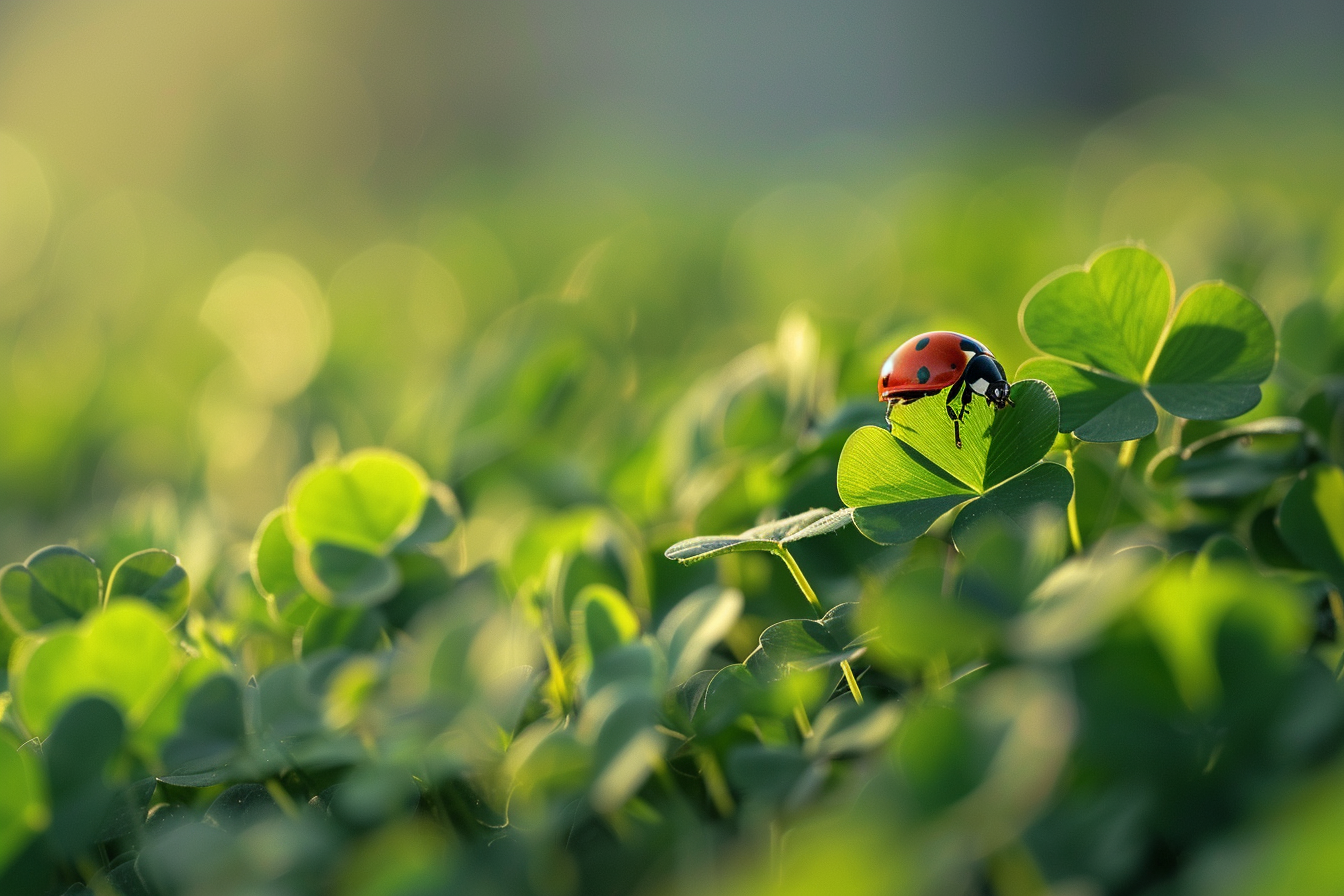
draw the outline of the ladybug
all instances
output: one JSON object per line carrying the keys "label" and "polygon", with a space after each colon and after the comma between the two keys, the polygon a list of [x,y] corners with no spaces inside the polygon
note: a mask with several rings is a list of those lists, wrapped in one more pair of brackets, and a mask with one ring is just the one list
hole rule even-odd
{"label": "ladybug", "polygon": [[[960,425],[974,396],[978,394],[998,410],[1013,405],[1004,368],[983,344],[962,334],[946,331],[923,333],[910,339],[892,353],[882,366],[879,382],[879,398],[887,403],[887,421],[890,426],[891,409],[896,403],[907,404],[938,393],[951,385],[946,399],[948,416],[953,422],[956,447],[961,449]],[[961,410],[953,410],[953,401],[961,394]]]}

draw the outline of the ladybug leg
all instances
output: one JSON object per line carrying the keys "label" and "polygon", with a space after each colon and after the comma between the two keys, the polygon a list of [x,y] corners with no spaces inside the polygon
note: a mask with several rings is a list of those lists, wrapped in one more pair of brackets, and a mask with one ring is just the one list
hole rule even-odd
{"label": "ladybug leg", "polygon": [[971,401],[975,394],[973,390],[968,387],[962,391],[961,407],[955,418],[954,425],[956,440],[956,445],[959,450],[962,446],[960,436],[960,423],[964,418],[969,408]]}
{"label": "ladybug leg", "polygon": [[890,429],[891,426],[891,415],[895,402],[894,400],[889,400],[887,403],[885,418],[886,423]]}
{"label": "ladybug leg", "polygon": [[[948,392],[948,419],[952,421],[952,434],[957,443],[957,447],[961,447],[961,415],[965,413],[966,396],[970,395],[969,388],[962,393],[962,388],[967,383],[962,379],[954,383]],[[957,398],[958,391],[961,395],[962,405],[961,414],[957,414],[952,408],[952,404]]]}
{"label": "ladybug leg", "polygon": [[[946,409],[949,419],[954,423],[954,436],[956,447],[961,449],[960,426],[960,415],[953,408],[953,402],[963,390],[964,380],[960,379],[950,388],[946,402]],[[969,395],[971,390],[966,389],[964,394]]]}

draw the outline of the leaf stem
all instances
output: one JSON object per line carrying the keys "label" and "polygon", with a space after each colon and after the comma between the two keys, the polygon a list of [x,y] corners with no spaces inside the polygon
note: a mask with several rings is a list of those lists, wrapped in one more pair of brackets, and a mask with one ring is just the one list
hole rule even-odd
{"label": "leaf stem", "polygon": [[701,771],[707,793],[720,815],[725,818],[733,815],[737,809],[723,772],[713,752],[705,748],[699,748],[694,753],[699,767]]}
{"label": "leaf stem", "polygon": [[842,660],[840,665],[851,693],[858,705],[863,706],[864,700],[851,666],[847,660]]}
{"label": "leaf stem", "polygon": [[540,639],[545,657],[549,666],[557,697],[560,703],[559,709],[562,715],[567,715],[572,705],[571,698],[562,662],[553,639],[548,632],[542,632]]}
{"label": "leaf stem", "polygon": [[805,738],[810,738],[814,734],[804,706],[800,700],[794,705],[794,716],[801,735]]}
{"label": "leaf stem", "polygon": [[798,586],[815,611],[820,615],[822,611],[820,601],[798,565],[786,547],[781,544],[776,548],[775,552],[784,561]]}
{"label": "leaf stem", "polygon": [[1075,472],[1074,455],[1077,445],[1070,445],[1065,454],[1065,465],[1073,482],[1073,490],[1067,508],[1067,519],[1070,539],[1075,554],[1083,554],[1083,546],[1078,518],[1077,499],[1078,490]]}
{"label": "leaf stem", "polygon": [[[799,588],[812,606],[819,618],[822,614],[822,607],[818,597],[788,549],[782,544],[778,544],[774,551],[785,563]],[[857,704],[862,705],[864,701],[851,667],[847,660],[842,660],[840,665],[850,691]]]}
{"label": "leaf stem", "polygon": [[1123,473],[1128,471],[1132,465],[1135,458],[1140,439],[1128,441],[1123,443],[1120,449],[1118,457],[1118,464],[1119,470]]}
{"label": "leaf stem", "polygon": [[1140,440],[1133,440],[1122,443],[1117,458],[1116,474],[1109,487],[1104,505],[1095,525],[1094,532],[1103,531],[1109,528],[1118,510],[1122,496],[1124,481],[1135,459]]}

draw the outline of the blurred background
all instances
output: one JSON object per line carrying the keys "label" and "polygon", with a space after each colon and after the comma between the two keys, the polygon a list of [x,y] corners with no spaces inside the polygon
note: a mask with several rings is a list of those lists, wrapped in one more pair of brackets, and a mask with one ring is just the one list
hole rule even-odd
{"label": "blurred background", "polygon": [[[1305,298],[1341,299],[1344,258],[1344,7],[1324,0],[1095,4],[1042,0],[945,4],[866,0],[396,2],[4,2],[0,6],[0,558],[16,561],[47,542],[70,541],[102,554],[158,543],[207,568],[279,502],[292,472],[315,457],[374,443],[405,450],[457,491],[470,512],[465,548],[475,560],[500,555],[529,515],[589,503],[611,504],[656,540],[744,522],[714,508],[837,503],[824,469],[793,497],[772,493],[778,449],[824,427],[842,399],[867,396],[882,356],[921,326],[964,330],[988,342],[1011,369],[1028,355],[1015,324],[1020,300],[1035,281],[1113,240],[1141,238],[1172,262],[1179,288],[1219,275],[1249,291],[1277,319]],[[761,426],[783,434],[762,449]]]}

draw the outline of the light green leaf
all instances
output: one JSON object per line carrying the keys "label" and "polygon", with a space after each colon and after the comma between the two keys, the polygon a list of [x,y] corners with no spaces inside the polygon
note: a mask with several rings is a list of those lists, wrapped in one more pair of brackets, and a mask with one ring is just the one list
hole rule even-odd
{"label": "light green leaf", "polygon": [[162,614],[140,601],[120,601],[111,605],[103,612],[89,617],[76,627],[58,631],[44,640],[21,643],[11,656],[10,675],[17,710],[31,731],[46,734],[63,708],[80,697],[91,695],[104,696],[124,711],[133,726],[146,717],[175,678],[183,658],[165,631],[169,627]]}
{"label": "light green leaf", "polygon": [[782,545],[837,531],[852,522],[852,511],[848,508],[835,512],[825,509],[814,509],[783,519],[769,522],[749,529],[737,535],[699,536],[681,541],[667,548],[665,557],[687,564],[728,553],[754,550],[775,551]]}
{"label": "light green leaf", "polygon": [[1233,610],[1252,623],[1270,648],[1284,656],[1301,649],[1310,639],[1306,608],[1288,584],[1260,576],[1245,564],[1196,563],[1182,557],[1169,563],[1136,607],[1166,658],[1182,696],[1191,708],[1199,709],[1207,706],[1220,692],[1216,652],[1220,626]]}
{"label": "light green leaf", "polygon": [[1235,417],[1254,407],[1260,400],[1260,385],[1272,371],[1276,351],[1274,331],[1261,307],[1234,289],[1218,282],[1199,284],[1186,292],[1171,315],[1172,282],[1164,263],[1140,247],[1123,247],[1098,253],[1083,270],[1067,269],[1042,282],[1024,301],[1020,322],[1028,342],[1055,357],[1031,359],[1018,370],[1019,377],[1037,376],[1053,386],[1061,404],[1061,430],[1088,441],[1130,441],[1150,434],[1158,424],[1150,399],[1177,417],[1208,420]]}
{"label": "light green leaf", "polygon": [[1138,382],[1142,380],[1170,312],[1175,292],[1170,270],[1163,261],[1139,246],[1125,246],[1097,252],[1082,268],[1067,268],[1039,283],[1025,299],[1021,314],[1022,330],[1028,341],[1040,351]]}
{"label": "light green leaf", "polygon": [[571,613],[571,630],[575,641],[589,661],[607,651],[633,641],[640,634],[640,622],[627,600],[612,587],[600,583],[585,586],[576,596]]}
{"label": "light green leaf", "polygon": [[53,624],[77,620],[98,605],[101,592],[101,577],[93,560],[75,549],[64,546],[51,546],[37,551],[21,564],[12,564],[0,570],[0,608],[7,622],[19,633],[36,631]]}
{"label": "light green leaf", "polygon": [[8,864],[9,859],[45,824],[46,812],[38,786],[38,772],[34,755],[30,752],[19,750],[7,735],[0,735],[0,864]]}
{"label": "light green leaf", "polygon": [[413,533],[420,523],[430,489],[428,476],[412,461],[394,452],[378,449],[368,449],[351,453],[336,464],[316,464],[301,472],[291,485],[288,499],[290,535],[292,539],[308,544],[329,543],[381,555]]}
{"label": "light green leaf", "polygon": [[160,549],[150,549],[135,553],[123,559],[111,572],[104,600],[104,607],[118,599],[137,598],[148,603],[159,611],[173,626],[186,615],[191,592],[188,575],[176,556]]}
{"label": "light green leaf", "polygon": [[286,605],[304,591],[295,569],[294,558],[294,547],[286,530],[288,510],[280,507],[266,516],[259,526],[253,540],[250,552],[250,568],[254,583],[262,594],[272,598],[279,604]]}
{"label": "light green leaf", "polygon": [[1038,380],[1022,380],[1012,386],[1014,406],[996,411],[981,402],[972,405],[962,429],[963,447],[957,450],[943,402],[926,399],[893,409],[891,434],[874,425],[853,432],[841,453],[837,481],[840,497],[854,509],[855,523],[868,538],[881,543],[902,543],[920,536],[941,515],[963,503],[989,499],[993,511],[1017,519],[1039,500],[1055,501],[1061,490],[1057,473],[1048,471],[1027,482],[1014,484],[1023,471],[1033,468],[1049,450],[1058,431],[1059,409],[1051,389]]}
{"label": "light green leaf", "polygon": [[1309,469],[1289,490],[1280,506],[1276,522],[1283,541],[1300,561],[1323,574],[1340,587],[1344,587],[1344,470],[1336,466],[1322,464]]}

